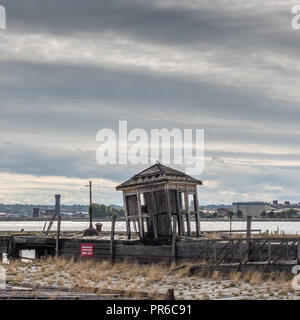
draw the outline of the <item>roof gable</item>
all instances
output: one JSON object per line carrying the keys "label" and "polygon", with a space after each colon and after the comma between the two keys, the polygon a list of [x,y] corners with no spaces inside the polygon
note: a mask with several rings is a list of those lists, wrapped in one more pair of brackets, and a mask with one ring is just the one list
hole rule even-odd
{"label": "roof gable", "polygon": [[184,173],[169,167],[163,165],[159,163],[157,163],[144,170],[132,177],[132,178],[121,184],[115,188],[118,190],[129,187],[154,183],[165,182],[184,182],[197,184],[202,185],[202,181],[199,180],[187,175]]}

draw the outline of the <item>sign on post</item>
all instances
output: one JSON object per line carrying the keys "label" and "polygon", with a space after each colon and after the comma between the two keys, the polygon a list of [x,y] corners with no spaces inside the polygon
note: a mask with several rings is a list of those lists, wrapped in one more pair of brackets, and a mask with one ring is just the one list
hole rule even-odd
{"label": "sign on post", "polygon": [[84,257],[93,257],[93,253],[94,245],[92,244],[81,244],[81,256]]}

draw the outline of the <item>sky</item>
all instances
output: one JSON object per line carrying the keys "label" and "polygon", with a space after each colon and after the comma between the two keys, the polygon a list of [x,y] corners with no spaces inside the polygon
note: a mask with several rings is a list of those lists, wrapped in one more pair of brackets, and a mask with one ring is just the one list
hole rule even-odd
{"label": "sky", "polygon": [[0,203],[52,204],[56,193],[61,193],[63,204],[88,203],[88,181],[92,178],[94,186],[94,202],[108,204],[122,204],[122,193],[115,190],[116,186],[148,166],[142,165],[99,165],[96,160],[96,151],[99,145],[95,138],[101,128],[117,129],[120,120],[127,120],[129,128],[142,128],[148,131],[154,128],[205,129],[205,170],[197,177],[204,182],[198,189],[200,204],[230,204],[234,201],[270,201],[274,200],[300,202],[300,61],[300,31],[291,28],[292,15],[291,8],[300,1],[276,0],[76,0],[0,0],[0,4],[6,7],[7,29],[0,32]]}

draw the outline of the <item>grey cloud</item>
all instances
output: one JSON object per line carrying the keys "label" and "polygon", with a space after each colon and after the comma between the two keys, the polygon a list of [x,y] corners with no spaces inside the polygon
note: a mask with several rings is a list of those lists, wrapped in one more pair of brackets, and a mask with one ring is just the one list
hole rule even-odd
{"label": "grey cloud", "polygon": [[[268,96],[259,88],[265,84],[258,83],[255,89],[242,85],[228,86],[225,77],[217,82],[209,77],[196,80],[188,75],[147,72],[137,68],[109,68],[58,63],[46,64],[39,61],[25,62],[20,55],[19,61],[1,61],[0,87],[0,133],[3,140],[0,144],[0,171],[41,176],[52,175],[84,178],[99,177],[119,181],[125,180],[144,167],[130,166],[100,167],[95,160],[95,151],[82,151],[86,144],[94,143],[97,130],[106,127],[116,128],[117,120],[129,120],[129,127],[156,128],[205,128],[207,143],[255,144],[261,153],[251,150],[247,153],[224,151],[208,151],[206,155],[214,159],[207,164],[201,179],[220,181],[220,186],[211,193],[204,191],[204,201],[208,202],[213,198],[222,199],[221,191],[234,191],[238,198],[242,193],[265,194],[284,200],[288,195],[296,200],[299,187],[299,167],[292,165],[285,167],[277,165],[264,166],[259,163],[263,160],[300,160],[297,154],[268,154],[263,145],[276,149],[287,146],[298,149],[300,112],[297,98],[288,102],[281,99]],[[261,5],[250,10],[225,10],[221,7],[203,5],[199,10],[171,7],[162,9],[154,5],[152,1],[102,1],[54,0],[48,1],[26,0],[7,0],[0,2],[7,7],[8,29],[21,35],[28,32],[76,37],[83,40],[86,35],[96,37],[103,33],[111,33],[111,37],[130,37],[149,44],[165,44],[169,47],[218,53],[215,57],[219,65],[233,66],[242,71],[246,68],[256,70],[276,70],[280,79],[291,79],[299,72],[279,59],[297,57],[299,50],[298,33],[290,29],[290,6],[268,9]],[[256,160],[256,164],[231,165],[221,160],[226,157]],[[78,144],[79,150],[70,151],[63,147],[66,138]],[[27,135],[32,139],[22,145],[13,139]],[[52,137],[54,141],[51,148],[44,145],[43,137]],[[267,185],[284,188],[282,193],[267,190]],[[270,79],[269,88],[273,86],[273,79]],[[244,79],[251,77],[245,71]]]}
{"label": "grey cloud", "polygon": [[77,0],[67,0],[61,1],[55,0],[43,2],[37,0],[17,1],[6,0],[2,3],[6,5],[9,17],[9,27],[13,30],[34,32],[51,33],[58,35],[67,34],[97,34],[105,32],[113,32],[152,42],[165,43],[172,45],[187,45],[192,46],[196,45],[203,49],[219,48],[239,52],[254,51],[260,47],[279,50],[288,54],[292,49],[295,54],[298,47],[297,34],[291,32],[290,23],[292,17],[290,4],[283,6],[265,7],[263,3],[250,9],[228,10],[226,1],[216,7],[204,3],[199,5],[199,10],[173,6],[166,8],[157,7],[153,1],[121,0],[103,0],[99,1],[89,0],[84,2]]}

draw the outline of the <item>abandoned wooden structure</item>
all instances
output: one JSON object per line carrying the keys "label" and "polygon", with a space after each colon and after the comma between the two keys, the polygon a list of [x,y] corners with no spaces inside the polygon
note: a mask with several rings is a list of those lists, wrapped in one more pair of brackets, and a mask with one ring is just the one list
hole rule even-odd
{"label": "abandoned wooden structure", "polygon": [[[137,222],[140,239],[150,238],[155,239],[172,236],[172,216],[176,216],[179,235],[192,236],[190,218],[193,214],[195,218],[197,236],[200,236],[200,227],[198,201],[197,189],[197,185],[202,185],[201,181],[169,167],[156,162],[156,164],[139,173],[115,188],[123,192],[124,207],[128,237],[129,240],[131,236],[131,224]],[[194,209],[190,210],[190,199],[192,201]]]}
{"label": "abandoned wooden structure", "polygon": [[[137,240],[114,240],[113,234],[110,240],[105,240],[70,238],[60,238],[59,243],[59,248],[60,256],[64,258],[87,259],[118,261],[127,260],[142,263],[152,263],[190,261],[196,263],[203,260],[208,261],[207,268],[217,268],[224,263],[235,263],[239,265],[240,270],[253,266],[253,262],[260,263],[261,268],[266,268],[274,270],[291,266],[300,263],[300,237],[279,238],[273,237],[260,237],[251,239],[250,251],[248,248],[247,239],[236,238],[224,239],[189,239],[181,241],[173,239],[173,241],[163,241],[158,245],[154,243],[146,245],[143,241]],[[56,239],[48,237],[28,236],[14,235],[16,236],[0,236],[0,255],[3,253],[7,254],[9,258],[16,259],[22,257],[22,250],[35,250],[37,259],[44,256],[55,256]],[[88,258],[81,255],[81,245],[86,245],[88,244],[93,246],[93,256]]]}

